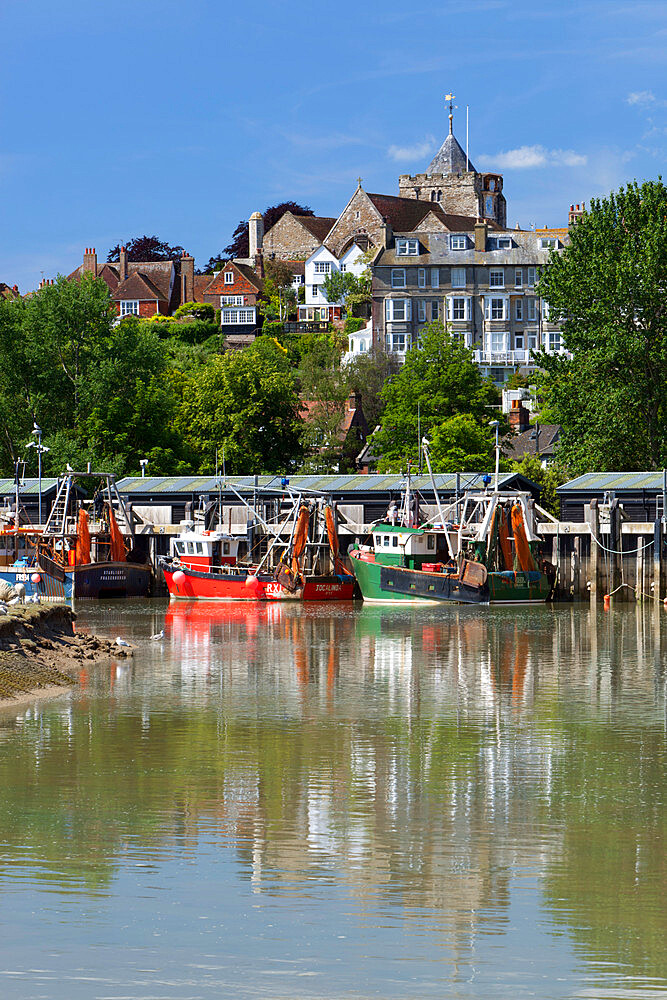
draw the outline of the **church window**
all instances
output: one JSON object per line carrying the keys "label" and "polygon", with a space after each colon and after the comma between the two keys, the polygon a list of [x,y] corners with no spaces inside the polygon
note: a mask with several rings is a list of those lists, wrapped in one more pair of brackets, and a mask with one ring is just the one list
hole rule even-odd
{"label": "church window", "polygon": [[439,204],[442,200],[442,192],[440,189],[437,194],[437,200]]}
{"label": "church window", "polygon": [[406,288],[406,272],[404,268],[400,269],[392,269],[391,274],[391,284],[392,288]]}
{"label": "church window", "polygon": [[452,235],[450,238],[450,250],[463,250],[467,249],[467,237],[464,235]]}
{"label": "church window", "polygon": [[451,268],[451,284],[453,288],[464,288],[466,284],[466,273],[465,268]]}
{"label": "church window", "polygon": [[434,191],[432,191],[430,196],[430,200],[432,201],[436,201],[436,192]]}
{"label": "church window", "polygon": [[228,272],[224,272],[224,284],[234,284],[234,273],[230,271]]}
{"label": "church window", "polygon": [[418,245],[418,240],[414,239],[396,239],[396,256],[414,256],[418,255],[419,246]]}
{"label": "church window", "polygon": [[489,286],[493,288],[500,288],[504,287],[504,273],[503,269],[491,269],[489,273]]}

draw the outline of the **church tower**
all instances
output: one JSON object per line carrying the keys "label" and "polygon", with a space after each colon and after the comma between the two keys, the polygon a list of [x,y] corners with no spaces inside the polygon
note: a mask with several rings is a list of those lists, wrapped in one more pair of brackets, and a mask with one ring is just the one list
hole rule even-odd
{"label": "church tower", "polygon": [[446,214],[473,216],[495,222],[501,226],[506,227],[506,202],[503,193],[503,175],[493,173],[481,174],[476,171],[472,163],[453,134],[453,95],[449,95],[449,133],[424,173],[413,175],[400,175],[399,180],[399,196],[438,203]]}

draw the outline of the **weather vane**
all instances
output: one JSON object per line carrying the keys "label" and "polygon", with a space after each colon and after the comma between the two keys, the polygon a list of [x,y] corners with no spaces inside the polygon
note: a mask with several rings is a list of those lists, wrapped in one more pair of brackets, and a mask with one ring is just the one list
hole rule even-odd
{"label": "weather vane", "polygon": [[453,110],[457,107],[453,103],[456,95],[450,93],[445,95],[445,99],[449,104],[449,130],[451,135],[453,129]]}

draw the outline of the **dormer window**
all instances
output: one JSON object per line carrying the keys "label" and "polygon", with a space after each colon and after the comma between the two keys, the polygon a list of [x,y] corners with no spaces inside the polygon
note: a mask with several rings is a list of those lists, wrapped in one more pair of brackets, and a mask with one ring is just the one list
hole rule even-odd
{"label": "dormer window", "polygon": [[539,241],[539,245],[540,249],[548,249],[546,250],[556,249],[558,245],[558,240],[554,237],[541,237]]}
{"label": "dormer window", "polygon": [[451,235],[450,238],[450,250],[466,250],[468,243],[466,235]]}
{"label": "dormer window", "polygon": [[512,245],[512,241],[510,237],[498,237],[497,242],[497,249],[511,249]]}
{"label": "dormer window", "polygon": [[229,285],[234,283],[234,273],[230,271],[224,273],[224,284]]}
{"label": "dormer window", "polygon": [[419,247],[418,240],[414,239],[396,239],[396,256],[417,256],[419,252]]}

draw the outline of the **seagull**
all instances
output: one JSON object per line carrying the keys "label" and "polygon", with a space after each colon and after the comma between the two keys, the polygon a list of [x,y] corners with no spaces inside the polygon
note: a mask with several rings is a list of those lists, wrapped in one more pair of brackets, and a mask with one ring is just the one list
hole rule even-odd
{"label": "seagull", "polygon": [[66,470],[71,473],[75,471],[74,470],[70,464],[68,462],[66,465]]}
{"label": "seagull", "polygon": [[130,645],[131,644],[120,637],[115,638],[115,643],[117,646],[124,647],[129,647]]}
{"label": "seagull", "polygon": [[160,640],[164,638],[164,630],[161,630],[161,631],[155,634],[151,635],[150,639],[153,640]]}

